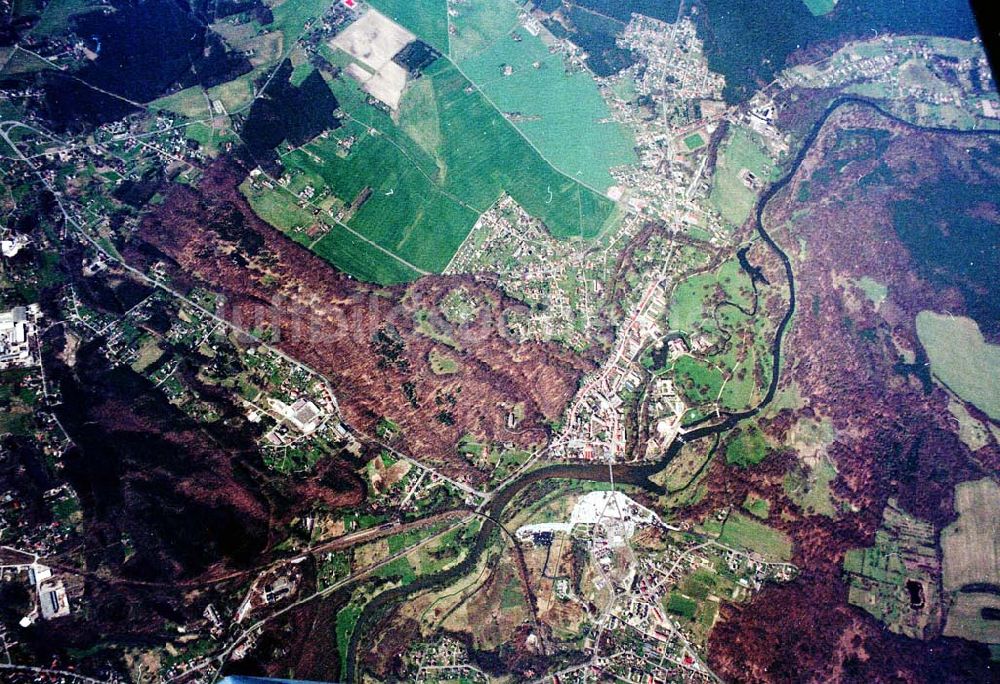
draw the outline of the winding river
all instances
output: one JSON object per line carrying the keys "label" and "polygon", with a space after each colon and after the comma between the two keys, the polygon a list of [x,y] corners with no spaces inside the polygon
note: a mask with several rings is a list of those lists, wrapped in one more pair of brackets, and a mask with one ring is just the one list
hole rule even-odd
{"label": "winding river", "polygon": [[349,643],[346,671],[342,679],[348,682],[357,682],[358,646],[368,630],[390,607],[424,591],[445,586],[473,570],[492,541],[502,512],[517,493],[536,482],[548,479],[569,479],[583,481],[610,482],[612,474],[615,482],[637,486],[656,494],[664,493],[663,488],[651,481],[650,476],[662,469],[673,460],[684,443],[698,440],[728,431],[741,421],[756,415],[773,400],[778,386],[783,338],[795,310],[795,281],[790,259],[764,228],[763,216],[769,202],[791,182],[826,122],[837,110],[846,105],[857,105],[869,107],[888,119],[922,131],[980,135],[986,131],[957,131],[945,128],[917,126],[890,113],[877,104],[865,99],[852,96],[841,96],[832,101],[818,120],[813,124],[785,175],[762,193],[755,206],[755,227],[759,236],[780,259],[784,268],[789,290],[788,306],[776,329],[772,347],[772,373],[766,393],[757,405],[744,411],[724,413],[703,418],[680,440],[675,440],[660,460],[646,464],[621,464],[612,466],[589,464],[557,464],[534,470],[511,482],[490,499],[485,519],[474,544],[463,561],[449,569],[418,578],[409,584],[381,593],[366,605],[357,621]]}

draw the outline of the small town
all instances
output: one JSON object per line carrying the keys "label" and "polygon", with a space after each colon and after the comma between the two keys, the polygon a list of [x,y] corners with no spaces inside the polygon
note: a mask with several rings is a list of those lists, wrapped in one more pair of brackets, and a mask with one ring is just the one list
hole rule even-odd
{"label": "small town", "polygon": [[985,679],[998,660],[995,535],[997,451],[991,233],[995,225],[1000,103],[986,45],[964,3],[932,2],[920,13],[858,10],[833,0],[794,0],[794,8],[585,0],[239,0],[232,2],[0,0],[0,680],[21,684],[240,684],[242,674],[298,681],[579,684],[715,683],[809,672],[830,681]]}

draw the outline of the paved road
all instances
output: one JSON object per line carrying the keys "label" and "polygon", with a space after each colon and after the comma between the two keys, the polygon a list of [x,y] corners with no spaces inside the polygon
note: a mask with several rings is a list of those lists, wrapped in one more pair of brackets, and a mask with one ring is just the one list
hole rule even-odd
{"label": "paved road", "polygon": [[109,684],[109,680],[102,680],[68,671],[29,666],[9,664],[0,664],[0,671],[29,673],[37,675],[44,675],[52,677],[62,677],[69,678],[78,682],[85,682],[89,684]]}

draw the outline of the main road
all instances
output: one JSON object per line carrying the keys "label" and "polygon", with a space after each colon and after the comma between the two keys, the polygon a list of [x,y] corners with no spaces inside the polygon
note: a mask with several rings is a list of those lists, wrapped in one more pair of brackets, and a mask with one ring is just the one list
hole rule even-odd
{"label": "main road", "polygon": [[[479,562],[485,549],[491,544],[503,511],[516,494],[535,482],[550,479],[567,479],[604,482],[615,481],[641,487],[656,494],[663,494],[663,488],[651,481],[650,476],[662,469],[674,459],[683,444],[720,434],[731,429],[741,421],[755,416],[773,400],[779,383],[782,341],[795,311],[796,296],[794,275],[790,259],[764,227],[764,213],[770,201],[790,183],[830,116],[845,105],[867,106],[896,121],[914,126],[890,114],[874,103],[855,97],[840,97],[833,101],[811,129],[785,175],[764,191],[756,203],[754,216],[755,228],[760,237],[782,262],[789,290],[786,310],[776,329],[772,346],[772,373],[766,394],[755,407],[739,412],[726,412],[707,418],[702,425],[686,432],[683,442],[675,439],[659,462],[644,464],[620,464],[609,466],[593,464],[568,464],[552,465],[526,473],[497,491],[485,506],[491,519],[484,523],[470,552],[462,562],[448,570],[419,578],[410,584],[383,592],[366,605],[356,624],[350,641],[343,681],[358,682],[358,651],[373,623],[393,606],[420,592],[443,586],[471,571]],[[609,361],[617,362],[617,355]],[[627,325],[633,324],[634,316]]]}

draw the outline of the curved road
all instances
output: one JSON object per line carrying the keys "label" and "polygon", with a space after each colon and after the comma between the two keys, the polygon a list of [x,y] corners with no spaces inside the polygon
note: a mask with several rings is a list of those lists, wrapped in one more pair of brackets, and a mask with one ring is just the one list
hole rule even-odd
{"label": "curved road", "polygon": [[[755,407],[737,412],[722,413],[721,421],[694,428],[672,443],[662,458],[654,463],[638,465],[616,465],[609,469],[606,465],[566,464],[553,465],[530,472],[513,481],[496,493],[487,506],[488,519],[484,521],[474,545],[464,560],[450,569],[418,578],[410,584],[381,593],[365,606],[355,625],[348,648],[347,667],[342,679],[347,682],[358,681],[358,647],[370,627],[394,605],[420,592],[444,585],[466,574],[475,567],[490,544],[502,512],[517,493],[534,482],[546,479],[569,479],[606,482],[612,480],[641,487],[659,495],[664,490],[649,479],[651,475],[665,467],[676,455],[684,443],[716,435],[731,429],[739,422],[756,415],[773,400],[779,381],[782,340],[795,310],[795,281],[790,259],[764,228],[763,215],[769,202],[790,183],[829,117],[844,105],[857,105],[870,107],[889,120],[923,131],[978,135],[1000,131],[959,131],[943,128],[918,126],[897,117],[871,101],[853,96],[842,96],[835,99],[811,128],[786,174],[762,193],[755,206],[755,228],[760,237],[782,262],[789,289],[788,306],[776,329],[772,349],[772,374],[766,394]],[[711,416],[699,421],[705,423],[717,417]]]}

